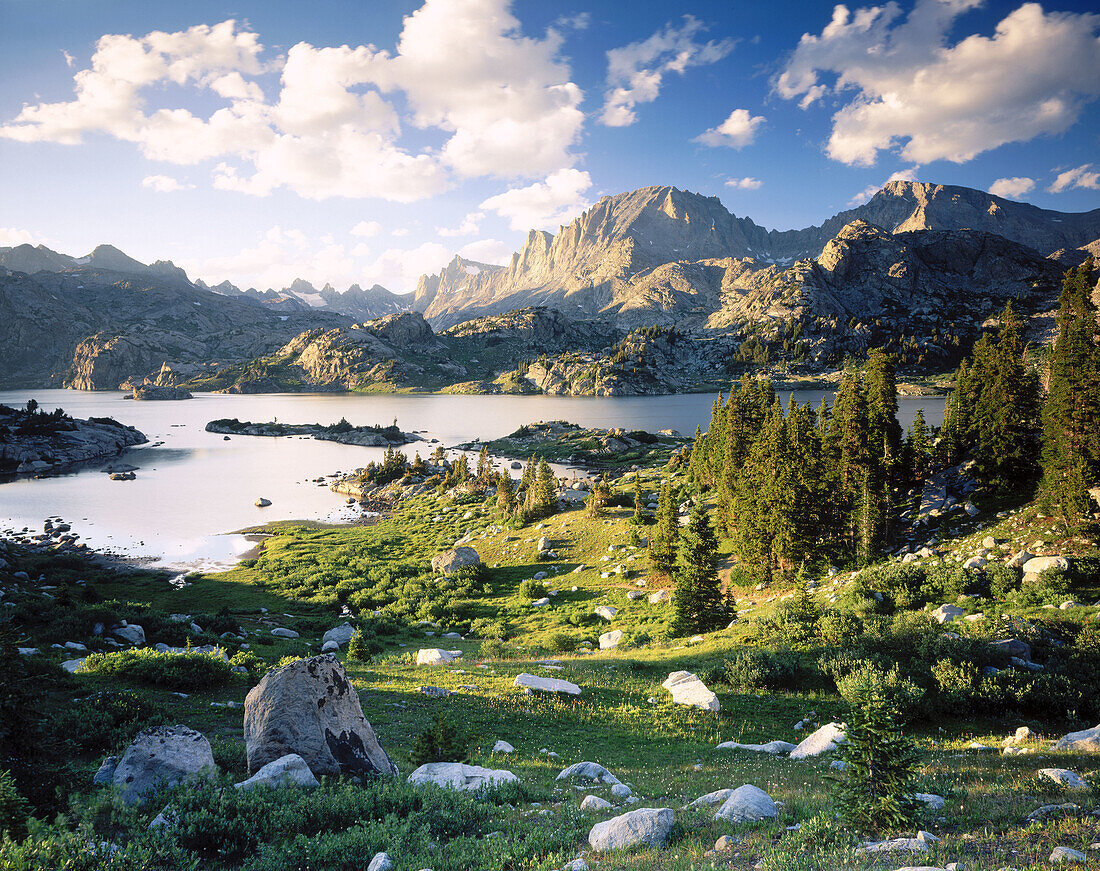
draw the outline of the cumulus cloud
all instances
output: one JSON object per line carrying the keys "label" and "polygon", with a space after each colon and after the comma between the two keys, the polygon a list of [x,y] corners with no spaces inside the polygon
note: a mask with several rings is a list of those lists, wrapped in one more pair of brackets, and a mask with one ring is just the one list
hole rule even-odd
{"label": "cumulus cloud", "polygon": [[459,255],[467,259],[489,264],[506,265],[510,262],[512,254],[512,248],[502,241],[495,239],[483,239],[468,244],[459,250]]}
{"label": "cumulus cloud", "polygon": [[159,174],[147,176],[142,180],[142,186],[160,193],[167,193],[195,188],[194,185],[181,183],[175,178],[165,175]]}
{"label": "cumulus cloud", "polygon": [[1092,170],[1092,163],[1064,171],[1058,174],[1054,182],[1047,188],[1050,193],[1059,193],[1074,188],[1079,188],[1095,190],[1100,189],[1100,172]]}
{"label": "cumulus cloud", "polygon": [[1008,142],[1025,142],[1043,134],[1060,134],[1076,122],[1084,105],[1100,93],[1100,14],[1047,12],[1037,3],[1025,3],[998,22],[992,36],[973,34],[952,44],[949,35],[961,15],[979,5],[982,0],[919,0],[905,19],[897,2],[850,11],[844,4],[835,6],[832,19],[819,35],[804,34],[773,85],[782,98],[798,99],[804,109],[831,93],[844,103],[834,115],[826,152],[831,158],[850,165],[873,166],[881,150],[898,150],[903,158],[920,163],[943,159],[961,163]]}
{"label": "cumulus cloud", "polygon": [[685,15],[681,26],[677,27],[670,23],[646,39],[613,49],[608,51],[607,89],[600,121],[607,126],[618,127],[629,126],[637,121],[636,105],[656,101],[666,75],[674,72],[682,75],[688,68],[710,64],[722,59],[733,50],[736,41],[729,39],[701,42],[695,38],[707,28],[691,15]]}
{"label": "cumulus cloud", "polygon": [[383,228],[380,222],[374,221],[360,221],[349,231],[353,235],[368,238],[375,236],[381,233]]}
{"label": "cumulus cloud", "polygon": [[587,172],[574,169],[563,169],[548,176],[545,180],[525,187],[512,189],[487,199],[480,203],[480,208],[495,212],[508,220],[511,229],[522,231],[533,229],[555,230],[558,226],[574,217],[590,205],[584,194],[593,185]]}
{"label": "cumulus cloud", "polygon": [[448,249],[438,243],[426,242],[412,249],[391,248],[384,251],[374,260],[362,266],[364,274],[370,276],[371,283],[378,283],[394,292],[400,293],[414,290],[421,274],[438,273],[454,256]]}
{"label": "cumulus cloud", "polygon": [[725,185],[734,189],[753,190],[759,189],[764,184],[761,180],[751,177],[744,177],[740,178],[730,178],[726,180]]}
{"label": "cumulus cloud", "polygon": [[[0,136],[26,142],[47,141],[76,145],[89,133],[103,133],[135,144],[146,158],[182,165],[211,161],[214,187],[263,197],[282,187],[309,198],[374,197],[410,203],[451,187],[455,177],[537,178],[572,165],[584,118],[578,106],[583,98],[560,54],[562,37],[552,28],[538,39],[524,35],[506,0],[428,0],[406,19],[394,52],[370,46],[324,47],[298,42],[278,63],[265,63],[259,36],[231,20],[172,33],[155,31],[144,36],[106,35],[98,40],[90,67],[74,74],[74,100],[25,106],[15,119],[0,127]],[[182,104],[148,111],[145,100],[171,83],[183,89],[168,92],[181,103],[202,92],[226,102],[206,117]],[[401,142],[405,124],[443,133],[442,145],[409,148]],[[280,73],[277,92],[268,98],[256,78],[275,69]]]}
{"label": "cumulus cloud", "polygon": [[888,183],[894,181],[916,181],[919,167],[915,166],[904,170],[897,171],[890,175],[883,183],[870,185],[851,198],[847,204],[849,208],[854,208],[867,202]]}
{"label": "cumulus cloud", "polygon": [[0,227],[0,247],[14,247],[25,244],[37,245],[43,241],[38,236],[24,229],[11,227]]}
{"label": "cumulus cloud", "polygon": [[719,125],[704,132],[692,140],[713,147],[725,146],[739,149],[753,142],[759,128],[764,124],[766,119],[762,116],[752,116],[747,109],[736,109]]}
{"label": "cumulus cloud", "polygon": [[437,227],[436,231],[439,236],[446,237],[453,237],[469,235],[473,235],[479,232],[481,220],[485,217],[483,212],[471,212],[466,215],[456,228]]}
{"label": "cumulus cloud", "polygon": [[997,196],[1012,199],[1017,199],[1032,190],[1035,186],[1035,180],[1028,177],[1004,177],[996,180],[989,186],[989,192]]}
{"label": "cumulus cloud", "polygon": [[61,53],[68,67],[72,68],[75,62],[75,57],[62,48]]}

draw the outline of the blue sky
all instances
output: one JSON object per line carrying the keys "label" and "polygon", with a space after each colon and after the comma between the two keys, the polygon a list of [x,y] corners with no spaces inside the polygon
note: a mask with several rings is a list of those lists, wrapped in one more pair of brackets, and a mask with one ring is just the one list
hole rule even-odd
{"label": "blue sky", "polygon": [[1100,208],[1100,19],[1091,3],[1036,4],[935,0],[863,7],[801,2],[586,3],[491,0],[427,0],[423,2],[177,3],[100,0],[0,0],[0,245],[34,241],[77,255],[109,242],[144,261],[171,259],[209,282],[227,278],[242,286],[283,286],[296,276],[342,289],[355,282],[411,291],[420,272],[437,271],[453,254],[502,263],[532,227],[554,230],[601,196],[652,184],[668,184],[718,197],[732,212],[779,229],[807,226],[861,201],[893,176],[976,187],[1064,212]]}

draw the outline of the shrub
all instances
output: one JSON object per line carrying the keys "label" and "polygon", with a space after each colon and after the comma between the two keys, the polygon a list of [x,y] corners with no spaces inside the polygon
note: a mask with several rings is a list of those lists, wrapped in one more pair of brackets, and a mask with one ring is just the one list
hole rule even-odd
{"label": "shrub", "polygon": [[901,711],[907,700],[911,702],[918,694],[917,688],[900,677],[896,670],[885,672],[875,667],[867,666],[855,670],[839,682],[838,689],[850,708],[846,730],[847,742],[842,748],[841,757],[847,764],[839,783],[838,802],[842,815],[851,824],[863,830],[898,829],[912,823],[917,814],[917,803],[912,794],[918,759],[914,744],[900,730]]}
{"label": "shrub", "polygon": [[483,658],[492,659],[502,659],[508,654],[508,648],[501,639],[491,638],[482,642],[479,649],[479,656]]}
{"label": "shrub", "polygon": [[78,703],[71,705],[56,716],[51,731],[65,737],[84,753],[100,753],[120,748],[126,744],[141,730],[150,726],[167,724],[171,721],[166,707],[137,693],[123,690],[98,692]]}
{"label": "shrub", "polygon": [[574,636],[565,632],[558,631],[550,634],[546,640],[546,647],[553,653],[569,653],[576,649],[577,642]]}
{"label": "shrub", "polygon": [[92,654],[85,660],[83,671],[91,674],[116,677],[142,684],[163,687],[174,690],[192,690],[227,685],[235,679],[231,666],[216,653],[189,652],[185,653],[159,652],[153,649],[143,648],[106,653]]}
{"label": "shrub", "polygon": [[546,588],[542,581],[538,581],[531,579],[526,579],[519,585],[518,592],[521,597],[534,600],[535,599],[546,597]]}
{"label": "shrub", "polygon": [[978,670],[973,662],[958,662],[945,658],[935,662],[930,671],[939,691],[941,709],[957,714],[965,714],[970,712],[979,680]]}
{"label": "shrub", "polygon": [[347,658],[361,662],[368,662],[376,655],[384,651],[385,646],[372,631],[360,629],[355,631],[348,643],[347,650]]}
{"label": "shrub", "polygon": [[22,838],[25,831],[25,826],[29,811],[29,805],[17,789],[14,779],[9,771],[0,770],[0,836],[9,836],[16,839]]}
{"label": "shrub", "polygon": [[789,683],[794,674],[794,668],[788,663],[781,660],[773,654],[762,650],[746,650],[739,653],[732,659],[726,660],[724,670],[725,680],[736,689],[749,690],[777,689]]}
{"label": "shrub", "polygon": [[434,715],[430,726],[415,737],[409,757],[414,766],[435,762],[465,762],[471,738],[441,712]]}

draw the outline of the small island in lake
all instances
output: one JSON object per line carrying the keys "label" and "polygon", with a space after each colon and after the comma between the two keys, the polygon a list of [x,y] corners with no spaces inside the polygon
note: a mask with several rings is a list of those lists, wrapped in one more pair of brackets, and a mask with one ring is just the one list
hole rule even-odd
{"label": "small island in lake", "polygon": [[32,398],[23,409],[0,404],[0,474],[35,474],[57,471],[76,463],[117,455],[128,447],[146,443],[148,438],[135,428],[120,423],[111,418],[74,419],[60,408],[48,413],[40,409]]}
{"label": "small island in lake", "polygon": [[246,421],[242,422],[234,418],[214,420],[208,423],[205,428],[208,432],[233,435],[278,437],[283,436],[310,436],[319,440],[333,441],[344,444],[373,447],[385,447],[398,446],[419,441],[417,436],[403,432],[395,424],[387,427],[375,426],[354,426],[345,419],[331,425],[313,424],[255,423]]}

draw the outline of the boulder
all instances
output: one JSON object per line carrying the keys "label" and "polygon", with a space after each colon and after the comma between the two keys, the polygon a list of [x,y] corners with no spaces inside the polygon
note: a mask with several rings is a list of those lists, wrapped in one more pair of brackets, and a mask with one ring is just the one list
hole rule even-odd
{"label": "boulder", "polygon": [[612,796],[621,799],[630,797],[632,794],[631,788],[625,784],[617,783],[612,785],[610,791]]}
{"label": "boulder", "polygon": [[254,503],[255,506],[261,508],[265,507],[269,507],[272,503],[271,501],[263,497],[259,497]]}
{"label": "boulder", "polygon": [[422,765],[409,775],[408,782],[415,785],[433,784],[441,787],[464,791],[475,790],[483,787],[520,780],[512,772],[505,770],[495,770],[454,762],[439,762]]}
{"label": "boulder", "polygon": [[147,642],[143,627],[137,624],[130,623],[112,630],[112,634],[134,645],[143,645]]}
{"label": "boulder", "polygon": [[373,857],[367,867],[367,871],[392,871],[393,865],[391,858],[386,852],[378,852]]}
{"label": "boulder", "polygon": [[1068,571],[1070,567],[1068,560],[1063,556],[1057,555],[1055,556],[1048,556],[1034,557],[1023,564],[1024,580],[1029,582],[1035,580],[1042,571],[1049,569],[1056,569],[1063,572]]}
{"label": "boulder", "polygon": [[117,767],[119,760],[118,756],[109,756],[104,759],[96,773],[93,777],[93,784],[98,786],[112,784],[114,773]]}
{"label": "boulder", "polygon": [[649,595],[648,600],[651,604],[659,604],[671,600],[671,594],[666,590],[659,590]]}
{"label": "boulder", "polygon": [[244,726],[249,772],[257,772],[268,763],[292,753],[300,755],[315,775],[347,775],[360,778],[397,775],[397,768],[380,745],[370,724],[364,717],[358,695],[341,664],[330,653],[297,661],[267,673],[245,698]]}
{"label": "boulder", "polygon": [[1031,655],[1031,648],[1028,643],[1017,639],[1000,639],[989,643],[989,646],[1010,657],[1015,657],[1025,661],[1030,661]]}
{"label": "boulder", "polygon": [[915,793],[913,798],[922,803],[931,810],[943,810],[947,801],[941,796],[933,794]]}
{"label": "boulder", "polygon": [[772,818],[778,815],[778,809],[774,802],[768,794],[754,785],[745,784],[734,790],[725,800],[715,815],[715,820],[725,820],[734,823]]}
{"label": "boulder", "polygon": [[675,824],[674,812],[669,808],[644,808],[628,812],[597,824],[591,829],[588,838],[589,845],[596,853],[639,846],[658,846],[664,843],[670,835]]}
{"label": "boulder", "polygon": [[745,751],[766,753],[772,755],[780,755],[789,753],[795,749],[797,745],[792,743],[779,740],[776,740],[762,744],[743,744],[735,742],[724,742],[717,745],[716,749],[733,750],[745,750]]}
{"label": "boulder", "polygon": [[963,615],[964,610],[957,606],[949,604],[943,604],[938,608],[931,612],[932,617],[942,624],[949,622]]}
{"label": "boulder", "polygon": [[583,799],[580,805],[581,810],[590,811],[602,811],[612,807],[610,802],[595,795],[590,794]]}
{"label": "boulder", "polygon": [[503,740],[497,740],[494,745],[491,752],[498,753],[510,754],[515,752],[515,748],[509,743]]}
{"label": "boulder", "polygon": [[791,760],[815,757],[834,750],[846,740],[843,724],[831,723],[819,728],[800,743],[790,754]]}
{"label": "boulder", "polygon": [[337,653],[341,647],[336,641],[331,640],[323,642],[321,649],[321,653],[325,654],[332,653]]}
{"label": "boulder", "polygon": [[1047,778],[1068,788],[1079,789],[1088,788],[1089,784],[1075,772],[1066,769],[1054,768],[1042,768],[1038,773],[1042,776]]}
{"label": "boulder", "polygon": [[150,727],[140,732],[126,750],[114,771],[112,779],[113,785],[121,788],[121,799],[127,803],[140,803],[148,792],[160,786],[174,786],[191,777],[216,772],[216,767],[209,742],[202,734],[184,725]]}
{"label": "boulder", "polygon": [[614,618],[617,613],[617,609],[609,606],[602,605],[595,608],[595,614],[605,620],[610,621]]}
{"label": "boulder", "polygon": [[599,635],[599,646],[601,650],[613,649],[617,647],[624,637],[623,631],[618,629]]}
{"label": "boulder", "polygon": [[1100,724],[1090,729],[1068,733],[1060,738],[1052,749],[1056,751],[1095,752],[1100,752]]}
{"label": "boulder", "polygon": [[734,788],[725,788],[711,792],[700,797],[691,802],[688,806],[693,807],[720,805],[724,803],[734,792]]}
{"label": "boulder", "polygon": [[481,564],[481,559],[474,548],[466,546],[460,546],[436,555],[431,562],[431,569],[448,577],[462,568],[473,567]]}
{"label": "boulder", "polygon": [[61,667],[70,674],[74,674],[83,668],[86,658],[80,658],[78,659],[68,660],[61,663]]}
{"label": "boulder", "polygon": [[1080,851],[1071,848],[1060,846],[1056,846],[1050,855],[1048,860],[1051,864],[1072,863],[1083,863],[1088,861],[1087,855]]}
{"label": "boulder", "polygon": [[271,636],[289,639],[294,639],[299,637],[299,633],[291,629],[282,627],[278,627],[271,630]]}
{"label": "boulder", "polygon": [[347,645],[350,641],[356,630],[350,623],[345,623],[331,629],[324,633],[322,640],[323,645],[333,641],[339,646]]}
{"label": "boulder", "polygon": [[429,665],[429,666],[446,664],[457,658],[449,651],[437,648],[418,649],[416,663],[418,665]]}
{"label": "boulder", "polygon": [[581,695],[581,688],[575,684],[564,680],[522,673],[515,678],[513,685],[531,691],[562,693]]}
{"label": "boulder", "polygon": [[706,687],[696,675],[685,671],[678,671],[670,674],[662,686],[672,694],[673,700],[676,704],[691,706],[711,711],[720,711],[720,703],[716,695]]}
{"label": "boulder", "polygon": [[292,753],[268,763],[247,780],[234,784],[239,789],[251,789],[258,786],[274,788],[290,786],[316,787],[320,784],[302,757]]}
{"label": "boulder", "polygon": [[589,761],[585,761],[571,765],[560,772],[554,780],[558,781],[574,779],[589,782],[597,782],[610,785],[620,784],[619,780],[602,765]]}
{"label": "boulder", "polygon": [[1011,568],[1021,568],[1030,560],[1035,556],[1025,549],[1015,554],[1012,558],[1007,561],[1007,566]]}

